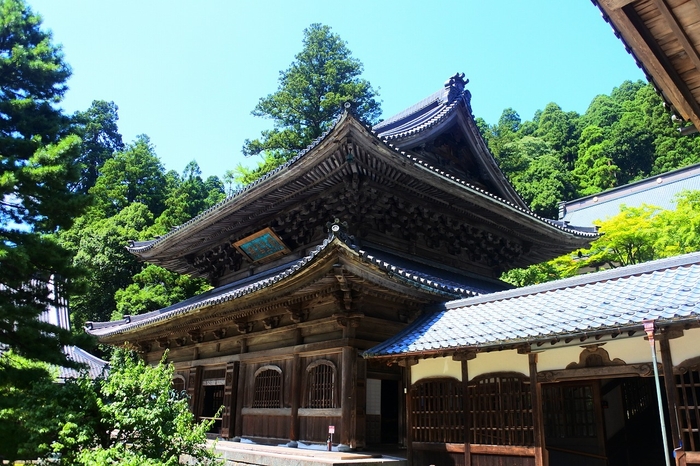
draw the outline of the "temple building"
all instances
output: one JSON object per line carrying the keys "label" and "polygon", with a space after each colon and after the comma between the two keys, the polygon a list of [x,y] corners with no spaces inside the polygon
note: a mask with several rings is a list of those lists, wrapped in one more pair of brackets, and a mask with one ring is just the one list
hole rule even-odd
{"label": "temple building", "polygon": [[[478,300],[494,292],[511,293],[499,277],[505,270],[541,262],[585,246],[598,236],[593,227],[581,228],[533,214],[503,175],[480,134],[474,120],[464,74],[454,75],[434,94],[372,128],[357,118],[348,103],[331,128],[310,146],[282,166],[164,236],[151,241],[131,243],[129,250],[143,260],[177,272],[208,278],[214,289],[164,309],[111,322],[89,322],[86,329],[103,343],[136,347],[147,361],[156,363],[166,350],[177,371],[175,386],[189,392],[192,412],[200,419],[215,418],[214,434],[225,439],[240,437],[269,442],[325,442],[332,425],[335,443],[354,450],[377,444],[409,444],[415,437],[416,414],[408,408],[420,371],[411,368],[417,353],[453,360],[450,352],[433,352],[436,347],[452,348],[454,341],[435,336],[425,347],[416,346],[404,354],[369,349],[415,336],[412,329],[444,314],[447,301]],[[427,389],[425,403],[439,402],[440,390],[459,390],[459,383]],[[530,369],[526,363],[523,376],[513,382],[526,388]],[[474,353],[470,348],[453,352],[465,362]],[[457,427],[457,416],[435,421]],[[444,362],[444,370],[451,374],[453,362]],[[460,324],[473,323],[466,311]],[[448,445],[447,438],[427,438]]]}

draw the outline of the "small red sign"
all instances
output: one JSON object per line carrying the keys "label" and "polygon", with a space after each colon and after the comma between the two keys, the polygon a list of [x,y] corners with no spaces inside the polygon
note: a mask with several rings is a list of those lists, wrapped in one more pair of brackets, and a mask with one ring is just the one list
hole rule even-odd
{"label": "small red sign", "polygon": [[330,425],[329,428],[329,434],[331,434],[335,433],[335,426]]}

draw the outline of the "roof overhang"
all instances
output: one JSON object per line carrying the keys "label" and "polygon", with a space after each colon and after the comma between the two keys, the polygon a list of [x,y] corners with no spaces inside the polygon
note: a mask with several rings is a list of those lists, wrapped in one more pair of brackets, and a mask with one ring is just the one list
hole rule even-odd
{"label": "roof overhang", "polygon": [[654,84],[679,117],[692,123],[695,128],[700,128],[700,1],[642,0],[592,0],[598,6],[617,34],[623,41],[647,75],[648,79]]}

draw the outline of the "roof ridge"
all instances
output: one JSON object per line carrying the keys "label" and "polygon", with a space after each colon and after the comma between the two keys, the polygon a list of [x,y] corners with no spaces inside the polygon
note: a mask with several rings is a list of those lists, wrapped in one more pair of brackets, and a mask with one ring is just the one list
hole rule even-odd
{"label": "roof ridge", "polygon": [[700,252],[692,252],[684,255],[664,258],[637,264],[561,279],[539,284],[493,293],[484,297],[468,298],[445,303],[445,309],[452,309],[480,304],[489,301],[503,300],[543,293],[557,289],[570,288],[652,273],[680,267],[684,267],[700,263]]}

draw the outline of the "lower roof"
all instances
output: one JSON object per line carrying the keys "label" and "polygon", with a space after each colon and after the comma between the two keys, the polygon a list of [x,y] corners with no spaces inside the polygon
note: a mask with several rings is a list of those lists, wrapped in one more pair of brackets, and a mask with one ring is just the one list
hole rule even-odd
{"label": "lower roof", "polygon": [[421,289],[428,293],[436,295],[436,302],[460,297],[475,296],[500,290],[509,286],[505,283],[455,274],[383,252],[360,248],[343,232],[331,231],[328,238],[306,256],[254,275],[214,289],[162,309],[135,316],[126,316],[121,320],[105,322],[88,322],[86,326],[87,332],[98,337],[106,337],[126,333],[182,317],[200,310],[260,292],[284,280],[292,279],[309,267],[335,247],[351,252],[363,266],[377,269],[390,279],[413,289]]}
{"label": "lower roof", "polygon": [[700,252],[574,277],[568,279],[449,302],[438,312],[424,315],[391,339],[366,351],[365,357],[388,357],[393,358],[431,356],[469,350],[512,348],[527,344],[554,341],[568,337],[591,336],[642,330],[644,320],[654,320],[660,326],[682,323],[696,323],[700,317]]}

